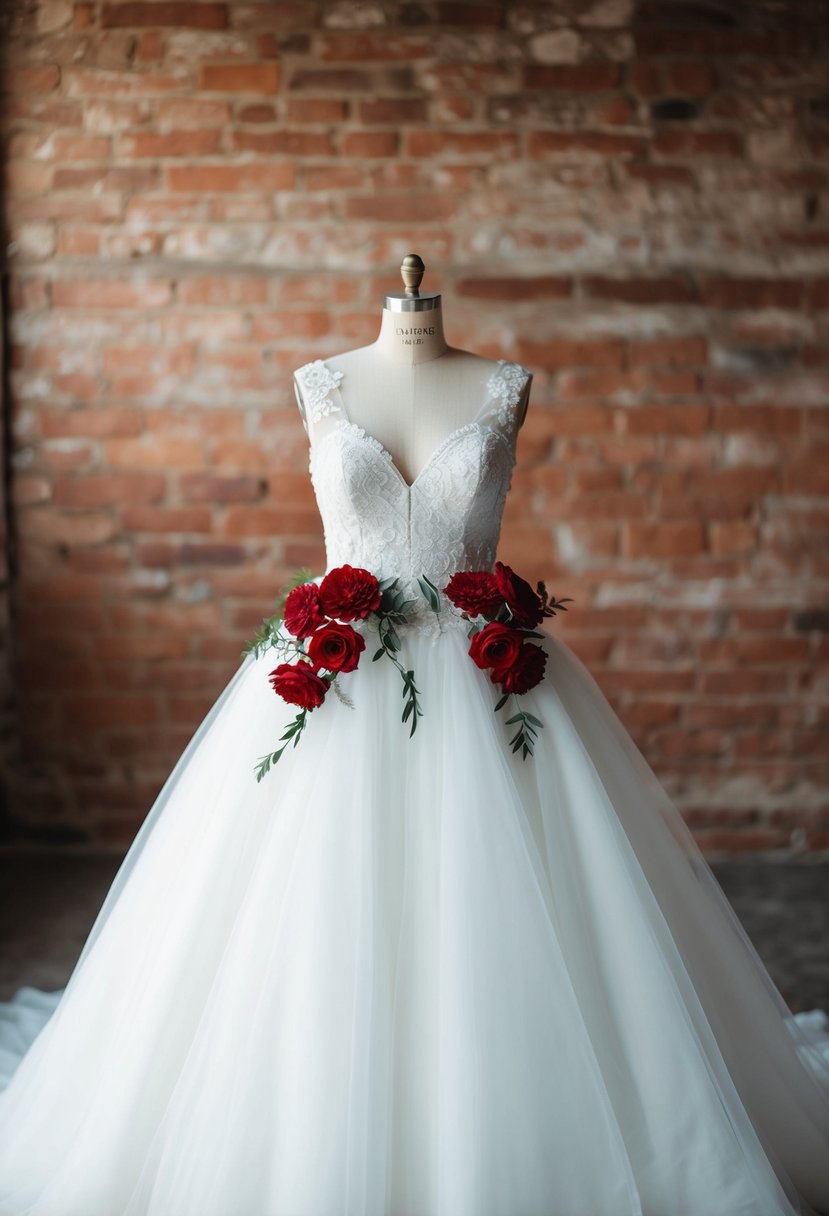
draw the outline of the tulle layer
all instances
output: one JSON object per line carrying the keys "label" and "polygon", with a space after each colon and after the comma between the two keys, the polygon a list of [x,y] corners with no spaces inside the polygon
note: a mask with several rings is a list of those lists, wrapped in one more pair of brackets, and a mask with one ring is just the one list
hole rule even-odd
{"label": "tulle layer", "polygon": [[[523,702],[545,723],[532,761],[512,756],[493,687],[469,659],[462,629],[436,636],[413,631],[404,641],[425,709],[413,739],[400,721],[402,682],[390,663],[367,661],[342,681],[355,709],[329,698],[269,776],[257,785],[252,770],[295,713],[275,697],[266,680],[274,655],[245,660],[177,764],[120,871],[62,999],[0,1097],[0,1214],[16,1216],[802,1216],[829,1209],[829,1064],[819,1050],[827,1036],[791,1017],[673,805],[588,672],[568,647],[550,635],[547,677]],[[48,1001],[30,1015],[29,1034],[48,1017]]]}

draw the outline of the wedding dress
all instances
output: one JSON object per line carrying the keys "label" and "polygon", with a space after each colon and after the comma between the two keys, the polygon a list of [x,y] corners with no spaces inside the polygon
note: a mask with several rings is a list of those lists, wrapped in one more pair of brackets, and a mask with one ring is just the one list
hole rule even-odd
{"label": "wedding dress", "polygon": [[551,627],[545,628],[546,675],[522,700],[543,724],[533,758],[513,754],[494,686],[469,658],[468,624],[456,610],[433,612],[417,589],[421,573],[442,589],[453,571],[491,569],[514,462],[517,405],[527,372],[499,361],[476,418],[448,435],[410,484],[382,445],[347,417],[339,374],[318,360],[298,372],[308,413],[312,478],[325,528],[328,568],[346,563],[397,578],[419,603],[399,632],[406,664],[415,671],[424,713],[412,738],[400,721],[401,681],[391,663],[365,661],[346,678],[352,709],[331,697],[309,717],[301,739],[258,784],[253,770],[296,714],[268,685],[274,653],[246,656],[180,758],[121,867],[63,996],[17,1067],[0,1101],[0,1214],[14,1216],[808,1216],[829,1208],[829,1070],[824,1037],[786,1007],[675,808],[588,671]]}

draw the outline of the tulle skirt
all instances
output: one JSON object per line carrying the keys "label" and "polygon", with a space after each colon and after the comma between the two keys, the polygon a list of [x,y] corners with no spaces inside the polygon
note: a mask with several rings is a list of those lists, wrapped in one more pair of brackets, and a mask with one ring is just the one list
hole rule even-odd
{"label": "tulle skirt", "polygon": [[329,697],[269,775],[257,785],[253,769],[295,714],[268,686],[274,653],[244,659],[175,767],[120,870],[58,1007],[30,992],[6,1010],[6,1065],[40,1031],[0,1097],[0,1214],[7,1216],[788,1216],[829,1210],[829,1039],[788,1011],[670,799],[584,665],[550,632],[546,679],[522,701],[544,724],[532,760],[512,755],[494,687],[470,661],[462,627],[436,635],[414,630],[403,639],[425,710],[413,739],[401,722],[401,679],[388,661],[364,662],[342,681],[355,708]]}

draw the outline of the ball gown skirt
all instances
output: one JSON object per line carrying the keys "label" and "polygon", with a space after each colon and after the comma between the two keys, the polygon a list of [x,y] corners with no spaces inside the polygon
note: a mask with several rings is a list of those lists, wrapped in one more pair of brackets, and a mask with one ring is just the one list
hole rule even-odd
{"label": "ball gown skirt", "polygon": [[274,655],[245,659],[174,769],[119,873],[62,999],[0,1097],[0,1211],[6,1216],[636,1216],[785,1216],[829,1208],[829,1066],[782,1001],[668,797],[580,660],[549,631],[547,677],[523,701],[544,723],[533,760],[512,757],[492,686],[469,660],[465,631],[453,628],[438,636],[412,632],[403,640],[421,689],[424,714],[412,739],[400,722],[400,676],[386,661],[362,665],[347,678],[353,711],[332,699],[312,714],[299,744],[257,785],[251,762],[269,750],[295,711],[274,696],[267,679]]}
{"label": "ball gown skirt", "polygon": [[[546,630],[547,672],[521,702],[544,724],[531,760],[512,753],[496,686],[470,661],[467,623],[448,614],[439,626],[428,611],[400,631],[406,662],[415,671],[424,712],[413,738],[401,723],[401,677],[388,661],[364,661],[342,681],[353,709],[330,697],[310,717],[300,740],[259,784],[253,769],[296,715],[269,687],[274,654],[247,655],[182,754],[123,863],[62,997],[50,1017],[47,997],[24,1026],[25,1000],[5,1009],[8,1053],[17,1055],[45,1020],[0,1097],[0,1216],[811,1216],[829,1210],[829,1038],[786,1007],[672,802],[588,670],[552,627]],[[448,437],[413,483],[406,483],[383,448],[345,417],[336,374],[316,363],[304,375],[313,442],[312,475],[324,523],[329,570],[347,560],[381,575],[424,572],[441,588],[451,570],[491,569],[514,457],[516,404],[524,370],[499,363],[479,419]]]}

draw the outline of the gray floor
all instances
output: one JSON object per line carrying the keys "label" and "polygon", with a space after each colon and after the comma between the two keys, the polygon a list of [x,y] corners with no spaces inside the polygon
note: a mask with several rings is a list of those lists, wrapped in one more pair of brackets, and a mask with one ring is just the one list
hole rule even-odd
{"label": "gray floor", "polygon": [[[49,990],[64,986],[120,861],[117,856],[0,851],[0,1000],[9,998],[23,983]],[[829,1009],[829,862],[754,858],[715,863],[711,866],[787,1003],[794,1012],[817,1007]]]}

